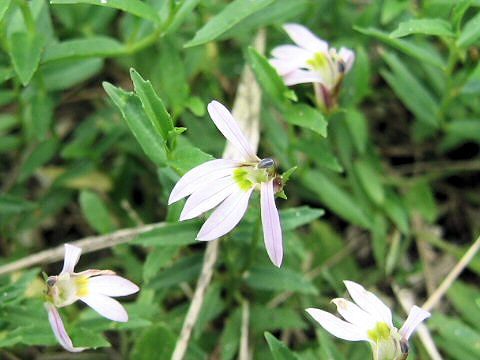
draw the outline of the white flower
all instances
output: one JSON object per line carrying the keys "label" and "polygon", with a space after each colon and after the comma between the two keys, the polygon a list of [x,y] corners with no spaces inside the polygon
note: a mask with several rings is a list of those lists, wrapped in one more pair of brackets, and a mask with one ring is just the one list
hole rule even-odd
{"label": "white flower", "polygon": [[277,71],[282,77],[287,86],[303,83],[314,83],[317,100],[321,106],[330,109],[336,105],[336,101],[344,76],[351,68],[355,59],[355,55],[353,51],[343,47],[338,51],[334,48],[329,48],[328,43],[317,37],[304,26],[297,24],[287,24],[282,26],[290,37],[298,46],[292,45],[282,45],[277,47],[272,50],[273,57],[270,61],[271,65],[275,67]]}
{"label": "white flower", "polygon": [[216,208],[204,224],[197,235],[197,239],[206,241],[216,239],[231,231],[240,221],[247,209],[250,196],[254,190],[259,190],[261,199],[261,213],[265,246],[272,262],[277,266],[281,265],[283,255],[281,226],[277,209],[275,205],[274,195],[282,185],[280,177],[275,174],[275,163],[271,158],[259,159],[244,136],[235,120],[227,108],[217,101],[211,101],[207,108],[211,118],[218,129],[235,147],[243,157],[237,160],[223,159],[211,160],[190,170],[177,182],[169,197],[169,204],[174,203],[185,197],[189,196],[180,216],[180,221],[194,218],[211,209]]}
{"label": "white flower", "polygon": [[65,244],[65,253],[63,269],[58,276],[51,276],[47,278],[47,287],[48,287],[45,306],[48,312],[49,321],[55,336],[62,347],[71,352],[78,352],[84,350],[85,348],[74,347],[65,329],[57,308],[69,305],[78,300],[81,300],[101,315],[111,320],[122,322],[128,321],[128,314],[122,305],[110,297],[125,296],[135,293],[139,290],[138,286],[128,280],[116,275],[113,271],[107,270],[88,270],[78,273],[74,273],[74,268],[78,261],[81,253],[81,249],[73,245]]}
{"label": "white flower", "polygon": [[391,311],[379,298],[356,283],[351,281],[344,281],[348,291],[355,303],[342,298],[333,299],[339,313],[346,321],[339,318],[325,311],[313,308],[306,310],[322,327],[335,336],[342,339],[352,341],[366,341],[371,344],[374,360],[396,360],[405,359],[408,352],[408,340],[415,329],[421,322],[430,317],[430,313],[417,306],[413,306],[406,321],[399,330],[393,326]]}

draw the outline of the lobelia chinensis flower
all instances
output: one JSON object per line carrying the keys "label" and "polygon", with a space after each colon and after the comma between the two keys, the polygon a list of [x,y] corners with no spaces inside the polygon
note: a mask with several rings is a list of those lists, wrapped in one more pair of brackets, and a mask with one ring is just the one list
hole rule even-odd
{"label": "lobelia chinensis flower", "polygon": [[206,241],[216,239],[231,231],[239,222],[245,213],[248,206],[249,198],[254,190],[260,190],[261,214],[265,246],[268,254],[273,264],[280,267],[283,255],[282,234],[279,217],[274,198],[276,192],[280,191],[283,185],[281,177],[276,174],[274,160],[269,158],[263,159],[258,158],[240,129],[237,123],[227,108],[217,101],[211,101],[207,108],[211,118],[218,129],[225,137],[242,155],[242,159],[233,160],[229,159],[217,159],[206,162],[190,170],[177,182],[169,197],[169,204],[175,203],[181,199],[189,196],[180,215],[180,221],[194,218],[211,209],[216,208],[205,222],[197,235],[197,239]]}
{"label": "lobelia chinensis flower", "polygon": [[65,244],[65,252],[63,268],[59,275],[55,276],[49,276],[46,281],[47,285],[47,293],[45,306],[48,312],[49,321],[55,336],[58,341],[63,348],[71,352],[79,352],[86,349],[79,347],[74,347],[71,340],[66,331],[61,318],[58,312],[57,308],[66,306],[80,300],[89,306],[101,315],[111,320],[122,322],[128,321],[128,314],[122,305],[110,297],[125,296],[135,293],[139,290],[138,286],[128,280],[116,275],[112,270],[88,270],[77,273],[74,272],[74,268],[78,261],[81,253],[81,249],[73,245]]}
{"label": "lobelia chinensis flower", "polygon": [[343,47],[338,51],[334,48],[330,48],[327,42],[317,37],[304,26],[297,24],[286,24],[283,27],[292,40],[297,44],[295,45],[283,45],[273,48],[272,53],[273,58],[270,61],[271,65],[276,68],[277,72],[281,75],[286,85],[290,86],[302,83],[313,83],[316,97],[319,106],[327,110],[330,110],[336,107],[338,95],[345,75],[351,68],[355,59],[355,55],[353,51]]}
{"label": "lobelia chinensis flower", "polygon": [[351,341],[368,341],[372,348],[374,360],[402,360],[408,358],[408,341],[414,330],[421,322],[430,317],[430,313],[417,306],[413,306],[406,321],[399,330],[393,326],[391,311],[377,296],[366,290],[360,285],[351,281],[344,281],[348,291],[355,303],[342,298],[333,299],[339,313],[346,321],[342,320],[328,312],[314,308],[310,308],[306,310],[323,328],[338,338]]}

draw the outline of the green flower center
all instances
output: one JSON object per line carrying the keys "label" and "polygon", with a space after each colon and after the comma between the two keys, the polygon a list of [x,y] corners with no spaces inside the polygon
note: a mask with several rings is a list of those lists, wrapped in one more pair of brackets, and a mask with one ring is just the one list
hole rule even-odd
{"label": "green flower center", "polygon": [[314,69],[319,71],[320,70],[327,70],[329,66],[329,62],[326,55],[325,54],[321,52],[317,52],[312,59],[307,60],[307,63]]}
{"label": "green flower center", "polygon": [[386,323],[382,322],[378,322],[375,328],[368,331],[368,335],[371,340],[375,342],[385,341],[390,339],[390,329],[388,325]]}
{"label": "green flower center", "polygon": [[249,166],[246,166],[235,169],[233,173],[233,178],[240,188],[245,191],[251,189],[254,185],[259,184],[262,182],[267,182],[269,179],[269,169],[260,169]]}

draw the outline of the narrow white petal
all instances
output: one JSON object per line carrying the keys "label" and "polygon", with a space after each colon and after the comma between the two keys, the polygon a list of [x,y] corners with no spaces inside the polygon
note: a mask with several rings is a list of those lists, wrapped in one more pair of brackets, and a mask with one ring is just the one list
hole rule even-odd
{"label": "narrow white petal", "polygon": [[74,272],[74,268],[78,261],[82,250],[81,248],[68,244],[64,244],[65,251],[63,268],[60,274],[67,272],[68,273],[72,273]]}
{"label": "narrow white petal", "polygon": [[168,203],[170,205],[191,194],[203,185],[216,180],[220,178],[228,176],[232,174],[234,168],[239,167],[240,162],[231,160],[221,159],[216,159],[204,163],[192,169],[182,176],[174,187],[170,195]]}
{"label": "narrow white petal", "polygon": [[269,60],[270,64],[274,67],[280,76],[283,76],[289,73],[298,69],[299,69],[299,67],[297,63],[292,61],[282,60],[274,58],[270,59]]}
{"label": "narrow white petal", "polygon": [[302,83],[312,83],[317,82],[322,83],[324,82],[322,76],[317,72],[298,69],[284,75],[283,76],[284,81],[287,86],[290,86]]}
{"label": "narrow white petal", "polygon": [[393,327],[391,310],[374,294],[364,289],[364,287],[354,282],[350,281],[344,281],[346,287],[350,295],[357,305],[372,316],[379,321],[385,322],[391,329]]}
{"label": "narrow white petal", "polygon": [[303,48],[312,52],[328,52],[328,43],[314,35],[309,29],[301,25],[297,24],[285,24],[283,27],[291,39],[299,46]]}
{"label": "narrow white petal", "polygon": [[273,57],[281,60],[290,61],[297,64],[297,66],[306,66],[307,61],[315,56],[315,53],[309,51],[297,46],[293,45],[281,45],[273,49],[271,53]]}
{"label": "narrow white petal", "polygon": [[180,216],[180,221],[191,219],[198,216],[207,211],[213,208],[219,204],[235,191],[239,188],[232,176],[228,176],[217,180],[217,181],[209,183],[196,190],[187,200]]}
{"label": "narrow white petal", "polygon": [[207,109],[213,122],[214,122],[219,131],[223,134],[225,138],[233,144],[237,150],[241,152],[244,160],[257,161],[258,158],[252,148],[248,141],[245,137],[236,121],[226,107],[217,101],[213,101],[208,104]]}
{"label": "narrow white petal", "polygon": [[220,204],[210,216],[204,224],[197,235],[197,240],[207,241],[216,239],[224,235],[233,229],[239,222],[243,216],[248,206],[248,202],[253,189],[252,187],[249,191],[239,190],[233,193]]}
{"label": "narrow white petal", "polygon": [[121,322],[128,322],[128,315],[124,307],[117,301],[105,295],[100,294],[96,293],[92,293],[88,295],[80,298],[80,300],[84,302],[94,310],[104,317],[111,320]]}
{"label": "narrow white petal", "polygon": [[119,296],[124,296],[129,295],[135,293],[139,291],[139,287],[132,282],[126,279],[119,276],[113,275],[103,275],[99,276],[91,277],[88,282],[88,287],[89,293],[94,294],[101,294],[114,297]]}
{"label": "narrow white petal", "polygon": [[431,314],[418,306],[414,305],[411,309],[407,318],[407,319],[399,331],[400,334],[407,342],[413,332],[420,323],[431,316]]}
{"label": "narrow white petal", "polygon": [[64,327],[63,322],[55,306],[49,303],[44,303],[45,307],[48,313],[48,319],[55,337],[61,346],[66,350],[72,352],[81,352],[87,348],[74,347],[72,342],[69,336]]}
{"label": "narrow white petal", "polygon": [[278,211],[275,204],[273,185],[273,179],[266,183],[262,181],[261,186],[261,214],[265,246],[268,254],[273,264],[280,268],[282,262],[283,254],[282,233]]}
{"label": "narrow white petal", "polygon": [[339,55],[345,64],[345,72],[348,72],[351,68],[353,65],[355,58],[355,53],[351,50],[347,48],[342,47],[339,52]]}
{"label": "narrow white petal", "polygon": [[347,321],[358,327],[363,329],[366,332],[374,328],[378,321],[365,311],[355,304],[345,299],[341,298],[331,300],[337,306],[337,310],[342,317]]}
{"label": "narrow white petal", "polygon": [[305,310],[309,313],[312,318],[316,320],[322,327],[333,335],[339,338],[350,341],[369,341],[367,333],[362,329],[354,325],[342,320],[331,314],[325,311],[318,309],[310,308]]}

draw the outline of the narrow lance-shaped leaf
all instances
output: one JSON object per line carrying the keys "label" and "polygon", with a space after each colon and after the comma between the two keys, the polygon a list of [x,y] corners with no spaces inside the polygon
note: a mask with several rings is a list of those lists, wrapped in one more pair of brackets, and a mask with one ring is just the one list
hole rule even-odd
{"label": "narrow lance-shaped leaf", "polygon": [[187,47],[199,45],[203,44],[216,39],[225,32],[244,19],[248,17],[273,3],[273,1],[254,1],[236,0],[229,4],[218,14],[208,22],[195,34],[194,38],[185,45]]}
{"label": "narrow lance-shaped leaf", "polygon": [[107,82],[103,82],[103,87],[112,100],[122,113],[124,119],[144,151],[151,160],[158,165],[164,165],[166,162],[166,156],[165,143],[152,124],[145,112],[140,101],[136,95],[118,88]]}
{"label": "narrow lance-shaped leaf", "polygon": [[405,21],[399,24],[398,28],[391,33],[390,36],[395,38],[402,37],[413,34],[435,35],[443,37],[452,37],[455,35],[452,31],[450,23],[444,20],[440,19],[413,19],[411,20]]}

